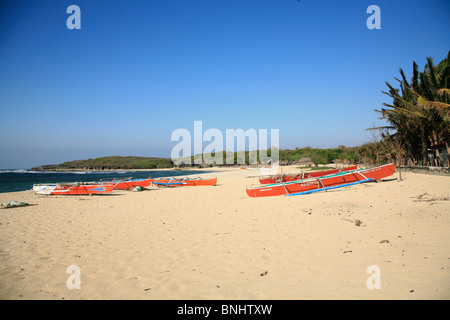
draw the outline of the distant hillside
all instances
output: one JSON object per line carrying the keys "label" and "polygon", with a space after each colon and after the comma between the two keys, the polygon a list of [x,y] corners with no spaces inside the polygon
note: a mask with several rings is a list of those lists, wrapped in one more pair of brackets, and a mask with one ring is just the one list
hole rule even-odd
{"label": "distant hillside", "polygon": [[42,171],[66,171],[87,170],[85,171],[94,170],[106,170],[129,169],[156,169],[171,168],[174,166],[172,160],[168,158],[141,157],[133,156],[111,156],[107,157],[103,157],[94,159],[70,161],[55,165],[45,165],[33,168],[31,170]]}
{"label": "distant hillside", "polygon": [[[54,165],[45,165],[32,168],[32,170],[41,171],[75,171],[80,170],[84,171],[113,170],[148,169],[159,169],[172,168],[176,167],[170,158],[141,157],[133,156],[111,156],[93,159],[72,161]],[[310,162],[314,164],[324,164],[331,163],[335,161],[344,162],[357,162],[362,159],[360,153],[361,147],[349,147],[339,146],[338,148],[322,149],[314,149],[309,147],[303,148],[279,150],[279,156],[280,164],[284,165],[297,164],[302,164],[306,162]],[[203,164],[199,165],[194,163],[194,157],[191,157],[191,165],[182,164],[180,167],[208,167],[211,165]],[[249,164],[249,152],[247,151],[245,156],[246,160],[246,164]],[[234,163],[237,164],[237,153],[234,153]],[[224,152],[223,161],[225,166],[226,155]],[[270,156],[270,150],[267,155]]]}

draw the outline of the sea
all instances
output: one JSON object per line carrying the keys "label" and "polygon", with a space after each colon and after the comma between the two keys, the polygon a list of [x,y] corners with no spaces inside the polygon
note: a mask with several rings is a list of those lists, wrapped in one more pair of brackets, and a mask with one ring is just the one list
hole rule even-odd
{"label": "sea", "polygon": [[65,172],[47,171],[38,171],[18,169],[16,170],[0,170],[0,193],[31,190],[34,184],[40,184],[68,182],[88,182],[105,180],[133,178],[148,178],[171,177],[187,175],[192,175],[204,173],[211,173],[211,171],[187,170],[160,170],[132,171],[69,171]]}

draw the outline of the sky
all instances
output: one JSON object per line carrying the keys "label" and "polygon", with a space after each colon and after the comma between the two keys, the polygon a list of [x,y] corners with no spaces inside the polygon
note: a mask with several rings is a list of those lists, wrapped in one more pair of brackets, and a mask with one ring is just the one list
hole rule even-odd
{"label": "sky", "polygon": [[[0,169],[23,168],[112,155],[169,157],[177,142],[171,141],[173,131],[182,128],[194,133],[194,121],[202,121],[203,131],[213,128],[225,133],[226,129],[279,129],[280,149],[292,149],[299,147],[329,148],[341,145],[356,146],[371,141],[371,136],[365,129],[382,123],[374,111],[390,100],[381,91],[386,90],[385,80],[397,87],[394,77],[398,76],[401,67],[410,78],[413,60],[423,69],[427,57],[433,57],[437,63],[445,58],[450,48],[450,1],[444,0],[300,0],[135,0],[131,1],[113,0],[2,0],[0,8]],[[366,10],[371,4],[380,7],[381,29],[368,29],[367,20],[372,16]],[[71,4],[80,7],[80,29],[69,29],[66,22],[73,14],[66,11]]]}

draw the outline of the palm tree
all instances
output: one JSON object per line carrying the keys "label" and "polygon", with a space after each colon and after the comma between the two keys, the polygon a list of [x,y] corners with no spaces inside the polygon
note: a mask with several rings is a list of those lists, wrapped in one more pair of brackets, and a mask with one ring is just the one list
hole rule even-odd
{"label": "palm tree", "polygon": [[423,72],[419,72],[417,63],[413,62],[413,72],[411,82],[408,82],[402,69],[400,69],[401,80],[397,78],[393,78],[399,82],[400,89],[396,89],[386,81],[389,92],[382,92],[392,98],[392,104],[383,103],[384,108],[375,111],[380,113],[380,119],[386,120],[390,125],[371,129],[390,130],[396,130],[395,135],[389,135],[390,139],[394,138],[398,140],[396,144],[404,146],[406,153],[410,159],[420,161],[422,165],[428,165],[428,148],[432,145],[445,141],[449,142],[450,132],[450,62],[450,52],[442,62],[435,66],[432,58],[426,57],[427,62]]}

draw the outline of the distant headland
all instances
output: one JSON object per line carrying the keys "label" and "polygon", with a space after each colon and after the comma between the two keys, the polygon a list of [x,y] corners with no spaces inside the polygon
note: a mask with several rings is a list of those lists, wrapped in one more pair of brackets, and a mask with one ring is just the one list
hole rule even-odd
{"label": "distant headland", "polygon": [[[59,164],[45,165],[35,167],[30,170],[37,171],[92,171],[115,170],[133,170],[156,169],[173,169],[182,167],[191,168],[197,167],[202,168],[216,166],[230,166],[225,164],[197,164],[193,161],[189,164],[176,165],[171,158],[145,157],[134,156],[109,156],[92,159],[70,161]],[[316,149],[309,147],[301,148],[279,150],[279,159],[281,165],[302,165],[307,164],[314,165],[325,164],[335,162],[350,162],[354,163],[362,158],[357,151],[361,147],[350,147],[340,146],[336,148],[324,149]],[[246,151],[245,159],[249,165],[249,152]],[[234,155],[236,165],[240,165],[237,161],[237,154],[235,151]],[[191,161],[195,158],[191,156]]]}
{"label": "distant headland", "polygon": [[170,158],[145,157],[131,156],[109,156],[107,157],[102,157],[93,159],[69,161],[60,164],[46,165],[39,166],[32,168],[32,170],[39,171],[92,171],[115,170],[140,169],[158,169],[173,168],[174,164]]}

